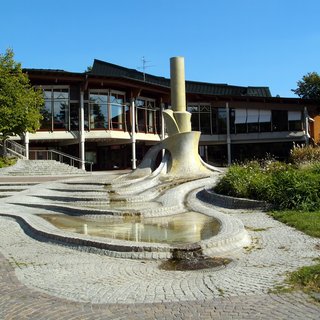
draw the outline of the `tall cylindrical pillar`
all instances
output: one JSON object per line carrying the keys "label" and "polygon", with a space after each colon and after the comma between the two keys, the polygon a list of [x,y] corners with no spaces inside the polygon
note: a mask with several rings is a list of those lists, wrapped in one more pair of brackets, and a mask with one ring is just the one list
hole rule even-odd
{"label": "tall cylindrical pillar", "polygon": [[135,100],[133,97],[131,100],[131,107],[130,105],[131,111],[131,133],[132,154],[132,169],[135,170],[136,168],[136,136],[135,138],[136,131],[135,133],[136,127],[136,120],[135,104]]}
{"label": "tall cylindrical pillar", "polygon": [[171,105],[173,111],[186,111],[186,105],[185,82],[185,76],[184,61],[184,57],[172,57],[170,60],[170,67],[171,89]]}

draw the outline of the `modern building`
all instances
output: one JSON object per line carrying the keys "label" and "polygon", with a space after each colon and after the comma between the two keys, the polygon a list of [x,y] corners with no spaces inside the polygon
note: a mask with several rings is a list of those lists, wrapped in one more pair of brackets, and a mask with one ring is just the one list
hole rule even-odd
{"label": "modern building", "polygon": [[[159,77],[95,59],[92,68],[89,72],[78,73],[59,70],[37,69],[25,69],[32,84],[43,89],[45,100],[41,127],[35,134],[26,134],[25,142],[31,158],[45,157],[45,150],[54,149],[94,163],[93,170],[105,170],[117,168],[135,168],[150,147],[165,137],[165,130],[162,119],[162,110],[170,107],[170,79]],[[202,132],[199,148],[199,153],[206,162],[217,165],[228,164],[235,160],[241,161],[246,159],[264,157],[269,154],[281,159],[287,158],[294,143],[319,143],[320,105],[314,101],[292,98],[272,97],[268,87],[247,87],[186,81],[186,95],[188,111],[192,113],[192,129]]]}

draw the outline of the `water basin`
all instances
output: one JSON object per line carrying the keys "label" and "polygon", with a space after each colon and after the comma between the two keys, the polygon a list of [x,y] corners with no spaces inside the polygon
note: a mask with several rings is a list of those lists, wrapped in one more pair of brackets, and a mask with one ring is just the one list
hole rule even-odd
{"label": "water basin", "polygon": [[170,216],[153,218],[133,217],[109,218],[99,219],[99,217],[94,219],[83,216],[70,216],[62,214],[41,214],[40,216],[58,228],[67,231],[94,236],[139,242],[161,243],[174,244],[186,244],[195,243],[212,237],[218,233],[220,228],[220,224],[216,219],[197,212],[189,212]]}

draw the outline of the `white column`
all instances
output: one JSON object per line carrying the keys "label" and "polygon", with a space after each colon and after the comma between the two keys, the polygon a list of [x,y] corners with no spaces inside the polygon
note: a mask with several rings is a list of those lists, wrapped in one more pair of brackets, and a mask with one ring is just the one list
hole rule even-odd
{"label": "white column", "polygon": [[309,143],[310,134],[309,130],[310,132],[309,123],[309,117],[307,107],[304,107],[304,120],[305,124],[304,122],[305,128],[305,138],[306,144],[308,147]]}
{"label": "white column", "polygon": [[26,152],[25,156],[28,161],[29,157],[29,132],[25,132],[24,138],[25,150],[25,154]]}
{"label": "white column", "polygon": [[226,102],[226,113],[227,131],[227,149],[228,165],[231,165],[231,144],[230,127],[230,117],[229,108],[229,104],[230,103]]}
{"label": "white column", "polygon": [[132,169],[135,170],[136,168],[136,139],[135,134],[136,134],[135,130],[136,124],[135,105],[135,100],[133,97],[131,100],[131,122],[131,135],[132,153]]}
{"label": "white column", "polygon": [[80,146],[79,144],[80,150],[81,168],[81,169],[85,170],[85,140],[84,121],[84,93],[81,89],[80,94],[80,129],[79,127],[80,133]]}
{"label": "white column", "polygon": [[161,140],[164,140],[165,138],[165,124],[163,114],[164,107],[164,103],[161,102],[160,106],[160,110],[161,124]]}

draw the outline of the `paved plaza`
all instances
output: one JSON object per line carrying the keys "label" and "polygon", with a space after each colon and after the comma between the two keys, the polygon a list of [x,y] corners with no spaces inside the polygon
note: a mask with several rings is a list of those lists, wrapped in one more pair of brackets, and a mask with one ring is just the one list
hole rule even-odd
{"label": "paved plaza", "polygon": [[[189,271],[166,271],[159,268],[161,262],[152,260],[121,259],[47,242],[43,239],[30,237],[25,231],[25,226],[12,218],[0,216],[0,319],[189,319],[320,319],[320,304],[303,292],[276,293],[275,288],[284,285],[287,273],[305,265],[311,265],[320,254],[319,239],[310,237],[271,218],[261,211],[232,210],[218,208],[225,214],[234,216],[242,221],[252,238],[252,244],[233,256],[233,260],[228,266],[219,268]],[[32,188],[36,188],[37,192],[49,184],[59,183],[59,181],[47,181],[43,178],[38,180],[29,178],[29,181],[38,182],[37,186],[29,185],[23,192],[18,189],[7,197],[0,199],[0,214],[22,210],[27,210],[12,203],[18,199],[33,193]],[[205,206],[208,212],[219,209],[194,198],[198,206]],[[0,177],[0,184],[12,184],[17,182],[4,177]]]}

